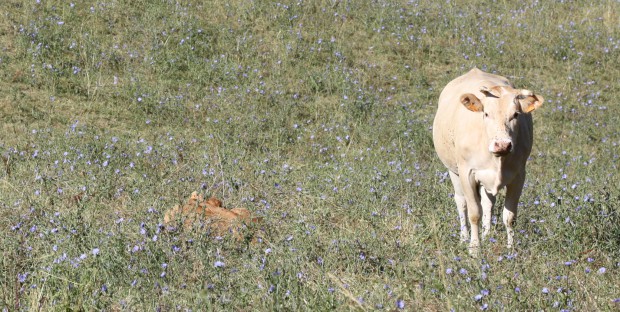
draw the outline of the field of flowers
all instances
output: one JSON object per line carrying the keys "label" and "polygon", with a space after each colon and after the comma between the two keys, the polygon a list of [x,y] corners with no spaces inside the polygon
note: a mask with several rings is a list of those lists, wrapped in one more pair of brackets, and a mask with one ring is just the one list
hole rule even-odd
{"label": "field of flowers", "polygon": [[[510,311],[610,311],[620,309],[620,104],[620,2],[614,0],[586,1],[463,1],[347,0],[283,1],[111,0],[107,1],[7,0],[0,2],[0,184],[0,306],[3,311],[59,310],[166,311],[378,310],[439,311],[505,310]],[[474,67],[506,76],[517,86],[530,89],[547,99],[543,107],[534,113],[535,140],[516,228],[516,249],[508,250],[499,208],[494,213],[491,236],[483,244],[481,259],[469,258],[466,245],[459,242],[459,226],[447,171],[436,157],[430,135],[438,94],[448,81]],[[193,191],[220,198],[229,207],[244,207],[263,220],[243,230],[245,239],[199,231],[167,231],[162,223],[165,211],[186,200]]]}

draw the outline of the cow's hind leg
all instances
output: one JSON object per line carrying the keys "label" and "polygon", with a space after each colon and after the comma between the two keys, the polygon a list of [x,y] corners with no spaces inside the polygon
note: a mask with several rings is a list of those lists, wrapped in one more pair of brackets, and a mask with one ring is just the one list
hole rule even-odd
{"label": "cow's hind leg", "polygon": [[460,225],[460,238],[462,242],[467,242],[469,239],[469,230],[467,224],[467,209],[466,202],[461,183],[459,176],[457,174],[450,171],[449,173],[454,189],[454,199],[456,203]]}
{"label": "cow's hind leg", "polygon": [[511,184],[507,185],[506,191],[506,195],[505,204],[503,211],[503,221],[506,227],[507,235],[507,247],[512,249],[514,241],[514,231],[513,226],[516,219],[517,213],[517,208],[519,200],[522,190],[525,178],[525,173],[518,175]]}
{"label": "cow's hind leg", "polygon": [[486,191],[485,187],[480,186],[480,194],[482,210],[482,238],[483,242],[488,235],[490,230],[491,216],[492,209],[494,205],[497,197]]}

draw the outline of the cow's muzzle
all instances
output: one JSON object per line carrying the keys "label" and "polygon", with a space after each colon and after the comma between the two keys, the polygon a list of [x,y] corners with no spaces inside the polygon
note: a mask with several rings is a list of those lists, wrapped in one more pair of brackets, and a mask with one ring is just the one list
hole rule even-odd
{"label": "cow's muzzle", "polygon": [[511,153],[513,149],[513,145],[511,140],[505,139],[497,139],[499,140],[494,140],[490,143],[489,148],[489,152],[490,152],[496,155],[501,156]]}

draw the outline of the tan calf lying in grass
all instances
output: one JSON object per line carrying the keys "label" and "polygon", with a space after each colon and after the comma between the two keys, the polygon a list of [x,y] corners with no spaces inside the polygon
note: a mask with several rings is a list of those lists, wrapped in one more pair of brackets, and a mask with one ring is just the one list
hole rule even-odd
{"label": "tan calf lying in grass", "polygon": [[233,234],[239,240],[243,238],[239,232],[243,225],[249,223],[255,223],[260,220],[257,218],[252,218],[250,211],[244,208],[239,208],[227,209],[222,206],[222,202],[218,199],[214,197],[204,200],[202,195],[194,191],[185,205],[176,205],[165,213],[164,218],[164,223],[166,227],[175,226],[178,222],[182,222],[183,228],[186,230],[192,229],[195,224],[203,225],[217,235],[223,235],[228,232]]}

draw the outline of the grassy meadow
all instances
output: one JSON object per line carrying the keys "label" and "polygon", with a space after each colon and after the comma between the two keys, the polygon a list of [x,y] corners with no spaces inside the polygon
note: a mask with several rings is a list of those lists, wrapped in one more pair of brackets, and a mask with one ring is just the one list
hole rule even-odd
{"label": "grassy meadow", "polygon": [[[111,0],[107,1],[7,0],[0,2],[0,172],[0,306],[3,311],[324,311],[328,310],[439,311],[618,311],[620,307],[620,3],[614,0],[586,1],[460,1],[348,0],[282,1]],[[534,114],[535,140],[516,226],[515,250],[508,250],[500,209],[495,208],[490,238],[483,242],[481,259],[469,258],[466,244],[459,242],[459,226],[448,173],[436,156],[430,136],[438,95],[447,82],[475,67],[506,76],[518,87],[530,89],[547,100]],[[244,207],[263,220],[244,229],[245,240],[199,231],[166,231],[162,223],[165,211],[186,200],[193,191],[220,198],[226,207]]]}

